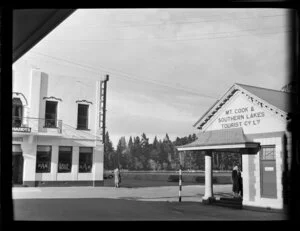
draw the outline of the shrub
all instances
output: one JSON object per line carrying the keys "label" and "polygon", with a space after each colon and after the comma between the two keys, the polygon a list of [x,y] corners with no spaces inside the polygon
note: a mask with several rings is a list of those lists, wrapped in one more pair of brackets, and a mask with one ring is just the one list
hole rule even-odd
{"label": "shrub", "polygon": [[[199,183],[205,183],[205,176],[197,176],[195,179],[196,182]],[[217,177],[213,177],[212,182],[213,184],[217,183]]]}
{"label": "shrub", "polygon": [[[179,175],[170,175],[168,178],[168,182],[179,182]],[[183,183],[183,178],[182,181]]]}

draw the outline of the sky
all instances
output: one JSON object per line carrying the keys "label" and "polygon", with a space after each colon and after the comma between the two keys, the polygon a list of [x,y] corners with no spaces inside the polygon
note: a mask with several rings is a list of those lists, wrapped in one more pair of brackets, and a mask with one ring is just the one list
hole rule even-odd
{"label": "sky", "polygon": [[70,76],[98,79],[108,74],[110,78],[107,87],[107,129],[115,147],[120,137],[125,136],[127,142],[130,136],[140,136],[144,133],[153,141],[154,135],[163,140],[167,132],[171,140],[199,132],[193,126],[206,110],[235,83],[239,83],[279,90],[288,82],[289,71],[288,66],[288,35],[290,31],[287,19],[288,10],[275,8],[215,9],[180,9],[78,9],[21,58],[28,60],[42,70]]}

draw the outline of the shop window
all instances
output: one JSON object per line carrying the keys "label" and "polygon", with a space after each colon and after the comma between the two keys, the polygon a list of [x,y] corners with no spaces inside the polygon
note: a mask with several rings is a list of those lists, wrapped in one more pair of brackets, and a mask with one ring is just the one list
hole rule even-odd
{"label": "shop window", "polygon": [[77,125],[77,129],[88,129],[88,111],[89,105],[82,104],[78,104],[78,116]]}
{"label": "shop window", "polygon": [[50,128],[55,128],[57,127],[56,123],[57,119],[57,102],[55,101],[46,101],[45,119],[45,127]]}
{"label": "shop window", "polygon": [[93,148],[89,147],[80,147],[79,152],[79,173],[87,173],[92,171],[93,157]]}
{"label": "shop window", "polygon": [[58,169],[58,173],[67,173],[71,172],[72,164],[72,147],[59,147],[59,152]]}
{"label": "shop window", "polygon": [[51,146],[37,146],[37,150],[36,165],[36,173],[49,173],[51,170]]}
{"label": "shop window", "polygon": [[21,101],[20,98],[13,98],[12,103],[12,127],[21,127],[22,123],[23,106]]}

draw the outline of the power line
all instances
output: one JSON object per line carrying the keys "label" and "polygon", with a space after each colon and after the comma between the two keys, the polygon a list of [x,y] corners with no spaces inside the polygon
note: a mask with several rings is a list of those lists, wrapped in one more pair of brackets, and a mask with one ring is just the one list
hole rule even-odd
{"label": "power line", "polygon": [[[244,34],[240,35],[225,36],[211,37],[197,38],[187,37],[180,37],[186,39],[182,39],[162,38],[140,39],[135,38],[127,39],[121,39],[101,40],[53,40],[45,40],[43,41],[68,42],[107,42],[126,41],[140,41],[144,42],[155,41],[177,42],[185,41],[200,40],[210,39],[227,38],[241,37],[245,37],[250,36],[248,34]],[[246,29],[248,30],[231,31],[227,32],[209,33],[204,33],[199,35],[203,35],[216,34],[214,35],[223,34],[227,34],[240,32],[255,31],[262,30],[260,29]],[[259,33],[253,35],[256,35],[274,34],[278,33],[291,32],[291,30],[287,30],[285,31],[278,31]],[[286,27],[276,27],[272,28],[263,28],[264,30],[267,29],[284,28]]]}
{"label": "power line", "polygon": [[[86,27],[109,28],[126,28],[143,27],[167,25],[171,25],[190,24],[197,24],[205,22],[219,22],[237,20],[245,20],[250,19],[265,18],[283,16],[288,16],[285,14],[279,14],[275,15],[265,15],[254,17],[241,17],[225,19],[211,20],[190,21],[169,22],[162,23],[150,24],[130,25],[120,26],[115,25],[105,26],[104,27],[100,25],[90,25],[84,27]],[[76,29],[79,27],[74,27],[66,27],[63,29]]]}
{"label": "power line", "polygon": [[174,25],[187,24],[197,24],[207,22],[219,22],[228,21],[237,20],[252,19],[260,17],[264,18],[265,17],[272,17],[283,16],[287,16],[283,14],[278,14],[280,15],[271,15],[263,16],[253,17],[231,18],[227,19],[209,20],[192,21],[190,22],[181,21],[177,22],[168,22],[156,24],[152,24],[136,25],[121,26],[113,27],[114,28],[120,28],[137,27],[143,27],[154,26],[167,25],[171,25],[176,24]]}
{"label": "power line", "polygon": [[[141,77],[133,77],[133,75],[125,73],[121,71],[109,69],[107,68],[102,68],[100,65],[100,68],[105,69],[105,71],[110,73],[111,74],[118,73],[117,77],[118,76],[122,78],[123,77],[124,77],[128,79],[152,84],[162,87],[166,87],[171,89],[184,91],[191,94],[197,95],[203,97],[214,99],[216,99],[216,97],[211,96],[203,94],[198,93],[196,89],[191,89],[184,87],[176,87],[169,84],[162,84],[162,83],[155,80],[145,79],[141,79]],[[100,70],[95,68],[88,65],[79,64],[79,63],[65,59],[59,58],[41,53],[37,52],[31,51],[32,53],[50,58],[60,61],[63,61],[71,64],[77,66],[81,67],[81,68],[94,70],[99,72],[104,70]]]}
{"label": "power line", "polygon": [[[200,36],[203,35],[220,34],[232,33],[243,32],[250,31],[263,30],[270,29],[285,28],[281,26],[278,27],[260,28],[249,29],[241,30],[230,31],[218,32],[214,32],[204,33],[196,34]],[[119,38],[121,39],[114,39],[96,40],[98,39],[94,40],[62,40],[61,41],[103,41],[120,40],[140,40],[140,38],[133,38],[123,39]],[[162,38],[154,38],[155,40],[166,39],[171,39],[166,37],[167,38],[160,37]],[[188,36],[182,36],[180,37],[176,37],[179,38],[192,38]],[[51,40],[52,41],[60,41],[60,40]],[[47,40],[47,41],[51,41],[49,40]]]}

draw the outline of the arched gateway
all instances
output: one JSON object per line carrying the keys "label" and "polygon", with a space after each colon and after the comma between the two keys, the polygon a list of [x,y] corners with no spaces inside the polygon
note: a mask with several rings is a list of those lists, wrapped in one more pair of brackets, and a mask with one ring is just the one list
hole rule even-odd
{"label": "arched gateway", "polygon": [[212,179],[212,152],[231,152],[240,153],[242,157],[243,181],[243,198],[242,203],[243,207],[260,207],[278,209],[284,209],[285,175],[290,168],[291,146],[291,138],[290,134],[287,130],[287,124],[289,120],[288,114],[291,110],[290,100],[291,94],[285,92],[251,86],[239,84],[235,84],[193,125],[202,131],[197,136],[197,140],[189,144],[177,147],[179,152],[198,150],[203,150],[205,153],[205,194],[203,198],[203,203],[214,203],[215,199],[213,194]]}

